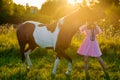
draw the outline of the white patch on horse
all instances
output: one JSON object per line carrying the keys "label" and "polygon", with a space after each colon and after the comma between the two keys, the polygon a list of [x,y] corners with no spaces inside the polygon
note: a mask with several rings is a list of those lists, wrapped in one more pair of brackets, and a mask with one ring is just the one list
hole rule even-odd
{"label": "white patch on horse", "polygon": [[63,24],[63,19],[65,18],[61,18],[58,22],[56,28],[54,32],[49,31],[46,27],[46,26],[39,27],[39,26],[35,24],[35,29],[33,33],[33,38],[34,36],[35,41],[40,47],[44,48],[49,47],[53,47],[54,49],[55,50],[57,39],[60,29],[59,25],[62,24]]}

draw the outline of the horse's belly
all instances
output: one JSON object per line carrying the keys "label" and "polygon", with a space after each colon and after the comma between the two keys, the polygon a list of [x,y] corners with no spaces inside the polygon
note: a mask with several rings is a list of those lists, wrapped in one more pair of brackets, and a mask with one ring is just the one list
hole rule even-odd
{"label": "horse's belly", "polygon": [[43,48],[48,47],[54,47],[55,48],[56,43],[59,30],[60,29],[56,29],[52,34],[50,31],[48,31],[46,27],[35,27],[34,34],[33,32],[33,36],[35,40],[35,41],[37,44],[38,45]]}

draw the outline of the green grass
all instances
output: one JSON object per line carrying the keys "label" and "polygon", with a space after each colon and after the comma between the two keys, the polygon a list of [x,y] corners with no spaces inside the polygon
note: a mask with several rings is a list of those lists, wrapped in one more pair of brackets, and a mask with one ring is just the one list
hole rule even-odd
{"label": "green grass", "polygon": [[[5,29],[0,29],[1,33],[0,31],[0,80],[52,80],[51,76],[51,72],[53,67],[54,62],[56,53],[52,50],[48,50],[40,48],[36,48],[30,55],[31,60],[33,64],[32,68],[29,70],[26,69],[21,63],[21,56],[18,43],[16,38],[15,29],[14,30],[11,26],[9,29],[3,28]],[[120,80],[120,49],[120,38],[117,39],[112,37],[109,39],[103,37],[101,38],[98,37],[98,40],[100,44],[100,47],[103,53],[102,57],[107,67],[111,80]],[[82,56],[78,56],[76,52],[84,37],[78,34],[76,34],[73,39],[72,42],[71,46],[66,50],[66,53],[72,57],[73,63],[73,68],[71,74],[70,80],[85,80],[84,63],[84,57]],[[101,67],[97,60],[94,58],[89,58],[89,71],[91,79],[92,80],[105,80],[104,72],[103,72]],[[67,69],[67,64],[68,64],[66,60],[62,58],[58,66],[56,75],[54,79],[55,80],[65,80],[69,79],[65,76],[65,73]]]}

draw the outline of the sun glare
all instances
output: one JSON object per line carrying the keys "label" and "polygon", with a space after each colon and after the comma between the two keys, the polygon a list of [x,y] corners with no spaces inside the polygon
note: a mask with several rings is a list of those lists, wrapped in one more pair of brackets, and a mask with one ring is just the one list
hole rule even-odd
{"label": "sun glare", "polygon": [[13,0],[13,2],[17,3],[15,4],[20,4],[25,6],[26,4],[27,2],[29,6],[35,6],[39,8],[41,8],[42,4],[47,0]]}
{"label": "sun glare", "polygon": [[68,0],[68,3],[74,5],[77,3],[81,3],[83,1],[81,0]]}
{"label": "sun glare", "polygon": [[[27,2],[29,6],[35,6],[39,8],[40,9],[42,5],[45,1],[48,1],[46,0],[13,0],[14,3],[24,5],[25,6]],[[84,1],[82,0],[67,0],[69,4],[74,5],[79,4],[77,3],[82,3]],[[87,3],[88,4],[90,0],[85,0]],[[97,1],[99,0],[95,0],[93,1]]]}

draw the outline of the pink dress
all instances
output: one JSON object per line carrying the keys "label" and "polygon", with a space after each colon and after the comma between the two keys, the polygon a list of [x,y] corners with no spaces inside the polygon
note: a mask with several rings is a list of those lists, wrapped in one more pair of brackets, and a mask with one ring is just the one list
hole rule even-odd
{"label": "pink dress", "polygon": [[[84,26],[80,27],[80,32],[84,32],[82,33],[86,34],[86,36],[84,40],[83,41],[83,42],[79,48],[77,52],[79,55],[89,56],[94,57],[98,57],[102,55],[101,51],[99,47],[98,43],[95,36],[95,40],[93,41],[90,40],[91,32],[91,30],[87,29],[86,25],[82,25]],[[97,26],[97,29],[99,30],[95,30],[95,35],[96,35],[101,32],[102,32],[100,28]]]}

